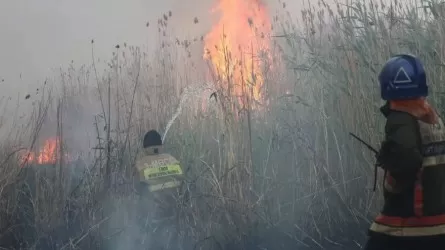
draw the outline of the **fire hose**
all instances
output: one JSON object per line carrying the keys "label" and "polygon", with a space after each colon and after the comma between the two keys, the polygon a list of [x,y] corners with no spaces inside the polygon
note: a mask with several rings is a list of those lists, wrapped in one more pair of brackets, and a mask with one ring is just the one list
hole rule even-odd
{"label": "fire hose", "polygon": [[380,165],[380,164],[377,160],[379,153],[375,148],[353,133],[350,132],[349,134],[355,139],[361,143],[374,153],[376,158],[376,162],[374,166],[374,176],[373,191],[377,190],[376,189],[377,181],[377,175],[378,171],[377,170]]}

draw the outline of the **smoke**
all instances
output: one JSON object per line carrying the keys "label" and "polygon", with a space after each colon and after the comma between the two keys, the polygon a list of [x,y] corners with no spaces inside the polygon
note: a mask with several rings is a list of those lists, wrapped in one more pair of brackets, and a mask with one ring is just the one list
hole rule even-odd
{"label": "smoke", "polygon": [[[185,1],[178,0],[156,1],[140,1],[98,0],[93,2],[85,0],[63,2],[52,0],[44,0],[37,2],[21,0],[5,2],[0,11],[1,34],[3,39],[0,48],[0,98],[3,108],[5,101],[9,102],[7,115],[15,113],[20,115],[29,113],[32,108],[32,102],[40,99],[36,89],[42,90],[47,79],[59,74],[60,68],[65,69],[72,63],[75,68],[91,64],[91,40],[95,41],[95,51],[96,59],[103,63],[96,63],[100,73],[105,69],[107,61],[111,58],[115,45],[125,43],[143,48],[150,54],[158,47],[158,40],[152,38],[158,35],[156,24],[158,18],[170,11],[174,14],[171,25],[172,32],[181,40],[189,39],[195,36],[199,37],[208,27],[211,5],[215,2],[211,0],[201,1],[197,0]],[[201,22],[195,25],[192,23],[197,16]],[[189,7],[194,6],[193,11],[183,11]],[[20,108],[19,113],[15,112],[18,104]],[[24,99],[29,93],[30,99]]]}

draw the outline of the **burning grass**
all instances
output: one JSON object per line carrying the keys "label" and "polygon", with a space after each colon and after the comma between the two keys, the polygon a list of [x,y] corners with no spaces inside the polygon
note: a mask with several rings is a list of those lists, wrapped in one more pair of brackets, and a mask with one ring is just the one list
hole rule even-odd
{"label": "burning grass", "polygon": [[[52,137],[45,140],[40,148],[34,152],[33,151],[23,152],[21,155],[21,165],[30,164],[47,165],[52,164],[56,164],[57,160],[62,157],[60,155],[60,138],[56,137]],[[61,158],[70,158],[67,155]]]}
{"label": "burning grass", "polygon": [[265,80],[263,76],[265,69],[268,65],[264,65],[267,59],[271,58],[271,49],[272,45],[271,38],[271,17],[266,7],[262,1],[258,0],[237,1],[235,0],[219,0],[217,6],[212,12],[220,15],[220,19],[211,29],[204,39],[204,58],[210,61],[215,74],[220,80],[219,84],[231,95],[237,97],[238,101],[246,106],[246,97],[257,102],[264,102],[263,87]]}

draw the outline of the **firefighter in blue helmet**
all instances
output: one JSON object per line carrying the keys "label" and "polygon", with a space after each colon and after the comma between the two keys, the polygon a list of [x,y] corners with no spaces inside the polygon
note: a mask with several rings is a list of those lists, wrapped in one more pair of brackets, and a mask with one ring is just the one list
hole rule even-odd
{"label": "firefighter in blue helmet", "polygon": [[384,187],[384,204],[383,208],[370,227],[368,240],[365,250],[393,250],[397,249],[408,250],[445,250],[445,128],[443,122],[434,109],[427,101],[428,91],[426,74],[422,62],[415,56],[403,54],[392,57],[386,62],[379,76],[381,98],[387,102],[381,109],[382,114],[386,117],[385,138],[380,148],[377,160],[385,172]]}

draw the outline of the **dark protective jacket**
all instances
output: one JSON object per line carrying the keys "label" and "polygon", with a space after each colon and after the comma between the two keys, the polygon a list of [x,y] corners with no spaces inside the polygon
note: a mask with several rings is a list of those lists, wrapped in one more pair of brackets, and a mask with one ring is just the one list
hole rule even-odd
{"label": "dark protective jacket", "polygon": [[[437,244],[442,243],[441,247],[445,247],[445,126],[440,118],[437,124],[432,124],[421,121],[416,117],[406,112],[392,110],[386,105],[381,109],[387,120],[385,128],[385,140],[381,147],[378,159],[385,171],[384,192],[384,206],[380,214],[371,225],[370,230],[371,239],[368,245],[372,245],[372,239],[398,240],[403,239],[406,244],[413,246],[411,240],[423,238],[427,243],[429,239],[438,239]],[[380,249],[387,249],[380,245]],[[375,249],[371,246],[366,249]]]}

